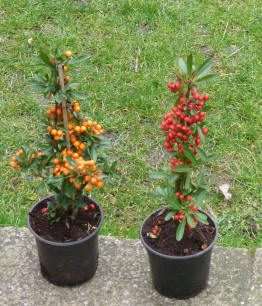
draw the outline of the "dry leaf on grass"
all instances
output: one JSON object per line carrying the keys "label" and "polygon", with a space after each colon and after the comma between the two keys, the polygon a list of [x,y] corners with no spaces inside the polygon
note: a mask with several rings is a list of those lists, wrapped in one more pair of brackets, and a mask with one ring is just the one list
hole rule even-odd
{"label": "dry leaf on grass", "polygon": [[223,199],[226,201],[230,201],[232,197],[232,194],[228,192],[230,187],[230,185],[228,184],[224,184],[220,186],[219,187],[220,191],[222,192],[225,198]]}

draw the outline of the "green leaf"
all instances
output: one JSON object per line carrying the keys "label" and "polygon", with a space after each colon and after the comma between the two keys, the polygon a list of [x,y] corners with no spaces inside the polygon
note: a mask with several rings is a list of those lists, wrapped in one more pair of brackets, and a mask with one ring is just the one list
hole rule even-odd
{"label": "green leaf", "polygon": [[156,188],[155,194],[159,196],[161,196],[165,198],[167,198],[168,194],[167,192],[167,188],[163,188],[159,186],[157,187]]}
{"label": "green leaf", "polygon": [[67,155],[66,158],[67,162],[73,167],[76,168],[77,166],[76,162],[75,161],[72,157]]}
{"label": "green leaf", "polygon": [[187,145],[183,145],[183,150],[184,154],[188,159],[192,161],[193,165],[194,164],[196,163],[196,159],[194,153],[189,149]]}
{"label": "green leaf", "polygon": [[37,192],[40,193],[42,193],[44,191],[45,187],[45,183],[43,182],[41,182],[37,188]]}
{"label": "green leaf", "polygon": [[167,175],[168,180],[168,184],[174,184],[174,183],[179,177],[179,175],[177,174],[172,173],[172,174]]}
{"label": "green leaf", "polygon": [[56,102],[61,103],[63,98],[67,98],[65,94],[60,90],[57,92],[56,91],[55,98]]}
{"label": "green leaf", "polygon": [[191,182],[191,172],[193,171],[188,171],[190,172],[187,172],[186,178],[184,186],[185,189],[187,190],[191,189],[190,188],[191,183],[190,185]]}
{"label": "green leaf", "polygon": [[83,94],[77,91],[73,90],[71,91],[70,91],[69,95],[73,98],[77,99],[82,100],[86,99],[86,96]]}
{"label": "green leaf", "polygon": [[72,198],[72,196],[75,190],[74,185],[75,184],[71,184],[67,179],[63,185],[63,187],[62,191],[67,197]]}
{"label": "green leaf", "polygon": [[187,73],[190,78],[192,71],[192,67],[193,61],[192,54],[190,54],[187,58]]}
{"label": "green leaf", "polygon": [[90,155],[91,155],[91,159],[95,161],[97,160],[97,152],[94,145],[93,147],[92,145]]}
{"label": "green leaf", "polygon": [[204,214],[200,212],[194,212],[194,214],[198,221],[202,223],[207,225],[208,223],[209,225],[207,218],[208,217]]}
{"label": "green leaf", "polygon": [[167,174],[159,172],[151,172],[149,175],[150,178],[155,179],[162,179],[167,178]]}
{"label": "green leaf", "polygon": [[176,240],[179,241],[183,238],[185,228],[186,220],[184,219],[179,223],[176,233]]}
{"label": "green leaf", "polygon": [[167,221],[168,221],[173,218],[174,214],[174,212],[170,212],[166,215],[164,220]]}
{"label": "green leaf", "polygon": [[196,148],[197,152],[198,152],[199,156],[200,157],[202,161],[207,162],[207,156],[205,152],[200,148]]}
{"label": "green leaf", "polygon": [[24,153],[26,159],[29,159],[30,155],[29,157],[29,152],[30,152],[29,148],[25,147],[26,146],[21,146],[22,149]]}
{"label": "green leaf", "polygon": [[198,186],[200,186],[203,182],[205,175],[204,171],[203,173],[202,171],[199,175],[198,180]]}
{"label": "green leaf", "polygon": [[195,73],[196,73],[197,80],[198,79],[202,77],[208,73],[211,68],[212,59],[210,58],[208,58],[203,64],[198,67]]}
{"label": "green leaf", "polygon": [[54,66],[51,62],[51,61],[48,56],[43,49],[40,49],[39,52],[39,56],[40,58],[45,64],[54,69]]}
{"label": "green leaf", "polygon": [[187,67],[183,59],[181,58],[179,58],[178,63],[178,64],[180,68],[182,73],[186,75],[187,75]]}
{"label": "green leaf", "polygon": [[219,155],[214,153],[214,154],[209,155],[207,158],[207,162],[211,162],[215,160],[219,157]]}
{"label": "green leaf", "polygon": [[90,58],[92,56],[88,55],[83,55],[79,56],[71,60],[69,63],[71,65],[77,64],[82,62]]}
{"label": "green leaf", "polygon": [[197,196],[195,200],[195,203],[193,203],[197,206],[201,205],[204,199],[206,198],[207,194],[206,190],[202,190]]}
{"label": "green leaf", "polygon": [[196,226],[195,222],[192,216],[191,215],[187,215],[186,220],[187,218],[187,223],[193,228],[197,227]]}
{"label": "green leaf", "polygon": [[191,170],[191,167],[190,167],[186,165],[181,165],[174,167],[175,171],[179,173],[183,173],[187,172]]}
{"label": "green leaf", "polygon": [[205,143],[205,137],[203,133],[202,134],[202,130],[198,124],[197,126],[197,130],[199,135],[202,142],[203,143]]}
{"label": "green leaf", "polygon": [[50,177],[49,179],[48,177],[47,184],[51,186],[51,185],[56,187],[59,188],[60,188],[63,182],[64,178],[58,177]]}
{"label": "green leaf", "polygon": [[214,80],[216,77],[217,79],[217,74],[210,74],[206,75],[198,79],[197,78],[195,82],[199,85],[205,84],[210,82]]}
{"label": "green leaf", "polygon": [[87,203],[85,201],[81,200],[74,200],[73,203],[78,207],[86,207],[87,205]]}

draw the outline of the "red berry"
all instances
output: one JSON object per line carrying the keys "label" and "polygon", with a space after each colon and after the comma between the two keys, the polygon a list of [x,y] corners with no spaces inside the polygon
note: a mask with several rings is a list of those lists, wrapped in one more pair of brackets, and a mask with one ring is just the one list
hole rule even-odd
{"label": "red berry", "polygon": [[179,198],[181,202],[184,198],[184,195],[181,194],[179,197]]}
{"label": "red berry", "polygon": [[182,220],[184,219],[184,215],[180,214],[182,215],[179,215],[179,219]]}
{"label": "red berry", "polygon": [[198,211],[198,209],[196,205],[194,205],[193,208],[194,211]]}
{"label": "red berry", "polygon": [[161,223],[163,222],[159,220],[157,223],[159,225],[163,224]]}
{"label": "red berry", "polygon": [[168,84],[168,88],[172,88],[173,85],[170,81]]}
{"label": "red berry", "polygon": [[209,98],[209,95],[207,94],[206,93],[203,97],[203,98],[206,102]]}
{"label": "red berry", "polygon": [[190,202],[191,201],[191,197],[190,196],[186,196],[186,200]]}
{"label": "red berry", "polygon": [[191,92],[193,96],[197,94],[197,91],[195,89],[191,91]]}
{"label": "red berry", "polygon": [[208,132],[208,129],[207,128],[203,128],[202,131],[202,132],[205,136]]}
{"label": "red berry", "polygon": [[49,210],[46,208],[42,208],[41,211],[43,214],[47,212]]}
{"label": "red berry", "polygon": [[174,215],[174,219],[177,220],[179,220],[179,216],[178,215]]}
{"label": "red berry", "polygon": [[95,209],[95,205],[93,203],[89,205],[90,209],[93,210]]}
{"label": "red berry", "polygon": [[182,104],[184,103],[184,97],[180,97],[179,99],[179,103]]}
{"label": "red berry", "polygon": [[175,86],[178,90],[181,86],[180,83],[176,83]]}
{"label": "red berry", "polygon": [[180,192],[176,192],[176,195],[179,196],[180,196]]}

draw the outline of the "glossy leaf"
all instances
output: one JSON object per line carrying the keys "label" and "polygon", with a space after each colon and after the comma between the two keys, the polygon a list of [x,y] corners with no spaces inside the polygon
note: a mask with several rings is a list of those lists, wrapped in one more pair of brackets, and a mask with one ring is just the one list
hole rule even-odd
{"label": "glossy leaf", "polygon": [[183,237],[185,228],[186,220],[184,219],[179,223],[176,233],[176,239],[177,241],[181,241],[181,240]]}
{"label": "glossy leaf", "polygon": [[165,217],[165,219],[163,220],[168,221],[173,218],[174,214],[173,212],[169,212]]}
{"label": "glossy leaf", "polygon": [[200,148],[196,148],[197,151],[199,156],[200,157],[202,161],[207,162],[207,156],[205,152]]}
{"label": "glossy leaf", "polygon": [[167,178],[167,174],[159,172],[151,172],[149,175],[150,178],[155,179],[162,179]]}
{"label": "glossy leaf", "polygon": [[203,143],[205,143],[205,137],[202,131],[202,130],[198,124],[197,126],[197,130],[199,135],[202,142]]}
{"label": "glossy leaf", "polygon": [[70,156],[66,155],[66,159],[69,164],[73,167],[76,168],[77,166],[77,165],[74,159]]}
{"label": "glossy leaf", "polygon": [[191,215],[187,215],[186,220],[187,218],[187,223],[193,228],[197,227],[196,226],[195,222],[192,216]]}
{"label": "glossy leaf", "polygon": [[197,80],[198,79],[202,77],[208,73],[211,68],[212,59],[210,58],[208,58],[203,64],[198,67],[195,73],[196,73]]}
{"label": "glossy leaf", "polygon": [[190,78],[192,71],[193,58],[191,53],[187,58],[187,73]]}
{"label": "glossy leaf", "polygon": [[91,57],[90,55],[83,55],[79,56],[73,59],[68,63],[71,65],[78,64],[84,61],[85,61]]}
{"label": "glossy leaf", "polygon": [[186,75],[187,75],[187,67],[183,59],[181,58],[179,58],[178,63],[178,64],[180,68],[182,73]]}
{"label": "glossy leaf", "polygon": [[198,221],[202,223],[207,225],[208,223],[209,225],[208,221],[207,216],[204,214],[200,212],[194,212],[194,214]]}
{"label": "glossy leaf", "polygon": [[199,85],[205,84],[210,82],[214,80],[215,78],[216,80],[217,75],[215,74],[210,74],[206,75],[196,80],[196,83]]}
{"label": "glossy leaf", "polygon": [[185,173],[191,170],[191,167],[190,167],[186,165],[180,165],[175,167],[174,166],[175,171],[179,173]]}
{"label": "glossy leaf", "polygon": [[188,159],[192,161],[193,165],[194,164],[196,163],[196,159],[194,153],[193,154],[192,150],[189,149],[187,145],[183,145],[183,150],[184,154]]}

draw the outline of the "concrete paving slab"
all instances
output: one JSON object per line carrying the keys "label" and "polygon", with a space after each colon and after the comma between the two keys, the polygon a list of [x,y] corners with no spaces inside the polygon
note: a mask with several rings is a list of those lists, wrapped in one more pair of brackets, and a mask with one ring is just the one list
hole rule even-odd
{"label": "concrete paving slab", "polygon": [[[9,227],[0,229],[0,306],[19,306],[24,305],[31,306],[54,305],[58,306],[62,305],[115,306],[138,306],[201,305],[223,306],[246,305],[252,306],[261,305],[260,293],[261,289],[261,263],[262,251],[259,250],[256,257],[251,257],[246,249],[215,247],[213,251],[209,283],[208,287],[196,297],[186,300],[169,299],[161,296],[152,287],[148,262],[146,252],[139,240],[122,239],[101,236],[99,240],[100,255],[98,269],[94,277],[86,283],[72,288],[55,286],[47,282],[41,275],[33,235],[25,228],[19,228]],[[257,271],[253,273],[253,265]]]}

